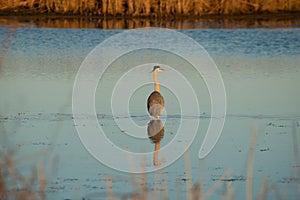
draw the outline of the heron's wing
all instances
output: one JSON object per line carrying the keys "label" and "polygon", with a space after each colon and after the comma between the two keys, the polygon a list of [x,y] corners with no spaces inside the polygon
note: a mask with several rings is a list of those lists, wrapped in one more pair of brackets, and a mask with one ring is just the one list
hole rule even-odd
{"label": "heron's wing", "polygon": [[163,106],[164,108],[164,99],[163,97],[159,92],[155,91],[153,92],[152,92],[148,98],[147,103],[147,107],[148,111],[149,109],[152,105],[158,104]]}

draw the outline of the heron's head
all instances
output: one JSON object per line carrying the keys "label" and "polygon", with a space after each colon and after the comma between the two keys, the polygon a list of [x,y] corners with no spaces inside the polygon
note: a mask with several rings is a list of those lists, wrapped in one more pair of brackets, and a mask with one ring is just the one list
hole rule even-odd
{"label": "heron's head", "polygon": [[159,66],[154,66],[152,72],[163,72],[166,71]]}

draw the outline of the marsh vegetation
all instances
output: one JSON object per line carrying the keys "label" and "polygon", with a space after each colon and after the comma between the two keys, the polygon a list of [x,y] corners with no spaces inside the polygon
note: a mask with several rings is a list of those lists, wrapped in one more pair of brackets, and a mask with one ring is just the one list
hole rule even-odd
{"label": "marsh vegetation", "polygon": [[51,13],[58,14],[98,16],[106,17],[110,16],[129,17],[166,17],[170,18],[191,17],[195,17],[203,15],[211,15],[222,14],[229,15],[242,14],[265,13],[296,12],[300,12],[300,2],[297,0],[143,0],[65,0],[0,0],[0,10],[12,12],[19,14],[26,13]]}

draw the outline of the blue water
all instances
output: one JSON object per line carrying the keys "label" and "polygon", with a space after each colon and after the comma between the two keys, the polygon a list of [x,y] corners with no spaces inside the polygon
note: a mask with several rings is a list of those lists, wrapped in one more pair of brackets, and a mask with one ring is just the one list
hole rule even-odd
{"label": "blue water", "polygon": [[[235,199],[244,199],[246,194],[247,162],[252,128],[255,123],[258,128],[254,150],[254,181],[253,197],[257,197],[264,177],[269,179],[267,199],[274,199],[277,191],[287,199],[298,199],[297,185],[299,168],[294,151],[294,145],[299,143],[300,103],[300,68],[300,29],[262,29],[208,30],[179,30],[201,44],[213,58],[220,71],[224,81],[227,97],[227,114],[224,128],[219,141],[213,151],[203,160],[198,160],[198,151],[207,129],[211,116],[210,98],[204,82],[189,67],[188,63],[164,52],[135,52],[128,58],[120,58],[107,73],[106,78],[96,94],[98,119],[110,140],[117,146],[137,152],[152,151],[154,146],[148,138],[138,141],[122,134],[112,117],[107,99],[101,97],[109,92],[114,81],[128,70],[125,66],[133,65],[132,58],[144,60],[147,53],[147,59],[167,60],[172,64],[182,66],[182,71],[195,86],[201,112],[201,116],[180,116],[178,103],[166,103],[168,115],[165,125],[165,134],[160,146],[167,145],[176,135],[181,117],[186,120],[200,119],[200,125],[195,140],[189,149],[188,155],[182,157],[170,166],[156,172],[147,174],[147,186],[159,193],[166,184],[169,199],[174,199],[179,194],[185,199],[189,184],[202,183],[204,194],[228,169],[232,169],[232,174],[221,181],[222,185],[214,192],[211,199],[220,199],[226,188],[228,182],[232,183]],[[95,46],[112,35],[123,32],[119,30],[72,29],[18,28],[15,32],[0,70],[0,145],[1,151],[5,152],[12,149],[18,149],[15,158],[18,169],[26,177],[39,162],[44,163],[47,180],[47,198],[52,199],[105,199],[107,190],[104,178],[111,177],[113,184],[113,192],[117,197],[135,192],[132,175],[116,171],[105,166],[92,157],[84,147],[77,134],[72,112],[72,91],[76,73],[84,59]],[[145,106],[147,95],[153,89],[150,84],[137,90],[129,105],[133,120],[136,124],[147,126],[149,119]],[[135,71],[132,75],[132,81],[140,77],[151,81],[152,77],[148,68],[143,71]],[[173,101],[172,92],[165,88],[161,88],[167,102]],[[0,42],[4,42],[9,29],[0,28]],[[171,79],[170,73],[161,74],[160,79]],[[22,157],[37,155],[32,158],[19,162]],[[135,176],[137,182],[142,181],[142,176]],[[178,40],[177,48],[185,45]],[[145,163],[151,165],[152,159]],[[162,161],[169,159],[161,157]]]}
{"label": "blue water", "polygon": [[[184,33],[191,37],[204,46],[207,51],[212,54],[223,55],[233,55],[240,54],[254,57],[259,56],[275,57],[280,56],[298,56],[300,52],[299,42],[300,34],[299,29],[240,29],[236,30],[181,30],[180,32]],[[101,31],[93,29],[70,29],[24,28],[15,29],[15,36],[10,46],[11,51],[20,53],[24,55],[33,54],[38,57],[47,58],[52,55],[59,58],[64,56],[65,53],[72,52],[71,55],[81,55],[83,57],[98,44],[111,35],[122,32],[119,30],[103,30]],[[6,38],[7,29],[2,28],[0,39],[2,41]]]}

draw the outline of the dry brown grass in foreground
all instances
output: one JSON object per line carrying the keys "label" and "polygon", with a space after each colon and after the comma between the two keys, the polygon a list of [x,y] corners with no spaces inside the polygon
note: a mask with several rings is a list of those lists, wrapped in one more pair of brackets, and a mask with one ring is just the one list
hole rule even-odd
{"label": "dry brown grass in foreground", "polygon": [[143,16],[150,17],[187,17],[200,16],[206,14],[248,14],[270,12],[268,13],[291,12],[300,12],[300,0],[0,0],[0,10],[21,11],[21,12],[32,11],[39,13],[73,14],[80,15],[114,16],[120,16],[139,17]]}
{"label": "dry brown grass in foreground", "polygon": [[44,174],[44,169],[42,164],[38,164],[37,168],[33,168],[31,175],[28,177],[23,176],[22,174],[18,172],[17,167],[18,162],[13,161],[14,153],[12,152],[5,154],[4,155],[1,151],[0,156],[0,199],[3,200],[16,199],[33,200],[37,199],[46,200],[46,180]]}

